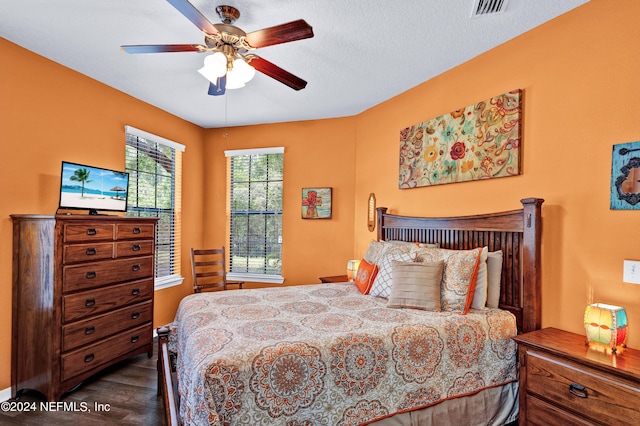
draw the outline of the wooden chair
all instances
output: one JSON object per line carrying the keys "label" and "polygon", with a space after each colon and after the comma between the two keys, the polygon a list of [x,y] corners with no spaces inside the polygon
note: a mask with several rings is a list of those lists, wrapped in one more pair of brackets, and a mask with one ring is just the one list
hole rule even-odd
{"label": "wooden chair", "polygon": [[240,290],[245,282],[237,281],[226,281],[226,260],[225,247],[212,249],[197,249],[191,248],[191,257],[194,292],[199,293],[204,289],[218,288],[221,290],[227,290],[229,285],[237,285]]}

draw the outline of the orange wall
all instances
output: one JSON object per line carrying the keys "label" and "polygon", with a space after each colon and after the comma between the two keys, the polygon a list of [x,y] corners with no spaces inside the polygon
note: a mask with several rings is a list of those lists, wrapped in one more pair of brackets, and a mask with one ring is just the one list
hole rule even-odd
{"label": "orange wall", "polygon": [[[281,146],[285,147],[283,194],[283,272],[286,285],[319,283],[318,276],[345,274],[347,261],[353,254],[353,209],[355,144],[354,117],[338,119],[296,122],[213,130],[208,131],[205,146],[206,163],[208,168],[205,177],[205,210],[207,214],[203,227],[208,244],[219,245],[225,244],[226,204],[226,165],[225,150]],[[301,192],[303,187],[332,187],[332,218],[328,220],[310,220],[301,218]]]}
{"label": "orange wall", "polygon": [[[640,240],[636,234],[640,227],[640,211],[611,211],[609,207],[612,145],[640,140],[638,114],[640,54],[634,46],[640,41],[640,26],[636,24],[640,11],[640,2],[633,0],[608,1],[593,0],[562,16],[397,97],[368,110],[357,117],[355,214],[356,220],[355,253],[363,253],[371,236],[364,227],[367,195],[373,190],[379,203],[401,214],[430,215],[469,214],[518,208],[520,198],[540,197],[546,200],[543,206],[543,253],[542,268],[543,326],[554,326],[583,334],[582,318],[585,306],[591,301],[619,304],[627,309],[630,323],[629,346],[640,349],[640,286],[622,283],[623,259],[640,259]],[[397,190],[399,132],[402,128],[516,88],[524,89],[522,176],[405,190]]]}
{"label": "orange wall", "polygon": [[[0,38],[0,55],[2,62],[0,85],[0,157],[3,163],[0,173],[2,183],[0,209],[0,390],[10,387],[11,331],[11,300],[12,224],[9,215],[15,213],[54,214],[58,204],[60,165],[62,160],[120,169],[124,167],[124,125],[128,124],[182,143],[187,146],[183,159],[183,203],[191,208],[184,210],[183,246],[188,247],[199,238],[199,225],[202,221],[203,209],[202,179],[203,166],[202,159],[203,129],[30,52]],[[191,283],[186,282],[181,286],[156,292],[155,324],[166,324],[172,320],[179,300],[190,291]],[[189,258],[185,256],[182,262],[183,274],[190,276]]]}

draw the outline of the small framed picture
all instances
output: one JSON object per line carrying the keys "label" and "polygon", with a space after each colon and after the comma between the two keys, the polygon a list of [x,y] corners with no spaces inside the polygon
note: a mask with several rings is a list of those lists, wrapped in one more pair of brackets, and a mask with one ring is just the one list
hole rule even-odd
{"label": "small framed picture", "polygon": [[631,142],[613,145],[612,162],[610,210],[640,210],[640,142]]}
{"label": "small framed picture", "polygon": [[302,219],[330,219],[332,214],[332,187],[322,187],[320,188],[302,188]]}

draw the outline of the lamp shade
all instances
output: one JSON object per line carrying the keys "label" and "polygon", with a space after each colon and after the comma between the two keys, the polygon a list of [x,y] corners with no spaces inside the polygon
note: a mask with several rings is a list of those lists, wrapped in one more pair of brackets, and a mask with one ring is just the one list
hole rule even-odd
{"label": "lamp shade", "polygon": [[595,303],[587,306],[585,311],[584,320],[587,342],[593,342],[607,346],[614,352],[618,346],[624,347],[626,342],[628,321],[626,312],[623,307],[600,303]]}
{"label": "lamp shade", "polygon": [[347,276],[349,281],[354,281],[360,264],[360,260],[349,260],[347,266]]}
{"label": "lamp shade", "polygon": [[255,69],[244,60],[240,58],[233,60],[233,66],[234,70],[240,73],[240,78],[246,83],[252,79],[255,75]]}
{"label": "lamp shade", "polygon": [[197,71],[210,81],[215,84],[218,78],[224,76],[227,70],[227,60],[224,54],[217,52],[204,58],[204,66]]}
{"label": "lamp shade", "polygon": [[242,59],[238,58],[233,61],[233,68],[227,72],[227,89],[235,89],[239,88],[244,87],[246,83],[252,79],[255,75],[255,69],[248,64]]}

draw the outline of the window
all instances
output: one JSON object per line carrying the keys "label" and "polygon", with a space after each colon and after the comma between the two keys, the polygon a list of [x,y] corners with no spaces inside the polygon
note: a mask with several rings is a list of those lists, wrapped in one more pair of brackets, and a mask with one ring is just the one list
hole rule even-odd
{"label": "window", "polygon": [[283,159],[284,147],[259,149],[224,151],[228,159],[229,183],[229,201],[228,206],[229,228],[229,278],[258,282],[280,283],[284,281],[282,274],[282,204],[283,182]]}
{"label": "window", "polygon": [[183,279],[180,271],[181,257],[181,178],[183,145],[126,125],[126,171],[130,173],[129,191],[127,216],[159,218],[156,234],[155,273],[155,288],[159,289],[181,284]]}

